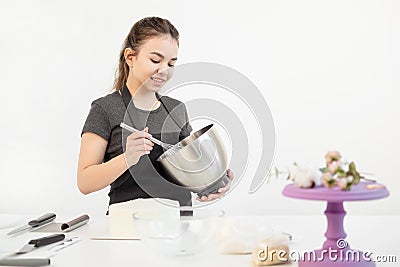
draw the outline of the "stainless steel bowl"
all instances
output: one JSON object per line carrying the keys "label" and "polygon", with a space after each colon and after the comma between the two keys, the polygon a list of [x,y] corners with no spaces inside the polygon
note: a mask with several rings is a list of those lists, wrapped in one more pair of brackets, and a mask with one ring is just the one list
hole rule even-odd
{"label": "stainless steel bowl", "polygon": [[221,138],[213,125],[213,123],[193,133],[166,151],[157,159],[161,164],[169,175],[174,179],[177,184],[186,187],[192,191],[198,193],[199,197],[217,192],[218,189],[225,186],[230,181],[226,173],[228,162],[227,153]]}

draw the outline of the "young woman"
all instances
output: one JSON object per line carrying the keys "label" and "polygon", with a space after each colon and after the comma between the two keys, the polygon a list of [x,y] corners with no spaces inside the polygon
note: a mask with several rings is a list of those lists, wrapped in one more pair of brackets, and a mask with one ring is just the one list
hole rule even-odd
{"label": "young woman", "polygon": [[[114,92],[96,100],[92,103],[90,111],[83,128],[78,167],[77,181],[79,189],[83,194],[94,192],[111,185],[109,195],[111,204],[130,200],[138,198],[161,197],[178,200],[181,205],[191,205],[191,193],[186,189],[171,184],[156,159],[163,153],[162,148],[154,144],[147,138],[151,135],[173,145],[189,135],[192,129],[188,121],[186,109],[182,102],[166,96],[161,96],[157,93],[172,76],[174,64],[176,63],[179,43],[179,34],[176,29],[168,20],[156,17],[147,17],[135,23],[126,38],[120,53],[118,70],[114,84]],[[125,120],[126,110],[130,116],[127,123],[142,131],[133,133],[126,137],[126,142],[119,124]],[[199,201],[211,201],[224,195],[229,189],[229,184],[216,194],[211,194],[207,197],[203,196]],[[177,128],[170,134],[161,132],[164,128]],[[233,180],[233,173],[228,169],[228,176]],[[169,123],[175,127],[165,127],[164,123]],[[166,120],[171,116],[174,120]],[[173,110],[174,115],[170,114]]]}

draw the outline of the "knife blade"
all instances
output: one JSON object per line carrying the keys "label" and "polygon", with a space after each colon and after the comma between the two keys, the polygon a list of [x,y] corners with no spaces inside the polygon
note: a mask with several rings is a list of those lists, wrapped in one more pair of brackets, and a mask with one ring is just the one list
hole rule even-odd
{"label": "knife blade", "polygon": [[78,237],[73,237],[58,244],[48,249],[49,250],[55,252],[56,252],[67,247],[76,243],[80,241],[80,238]]}
{"label": "knife blade", "polygon": [[19,250],[16,254],[24,254],[29,252],[36,248],[50,244],[60,241],[64,240],[65,239],[65,235],[63,234],[54,234],[52,235],[36,239],[34,239],[30,240],[28,244],[27,244]]}
{"label": "knife blade", "polygon": [[48,223],[52,221],[56,218],[56,214],[52,213],[48,213],[28,222],[26,225],[20,227],[13,230],[6,234],[9,235],[10,235],[21,232],[26,230],[35,228],[43,225]]}

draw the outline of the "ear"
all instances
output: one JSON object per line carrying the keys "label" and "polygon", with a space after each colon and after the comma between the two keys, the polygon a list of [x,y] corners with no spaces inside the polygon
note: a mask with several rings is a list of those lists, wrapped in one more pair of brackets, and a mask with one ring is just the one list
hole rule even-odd
{"label": "ear", "polygon": [[124,57],[126,62],[128,66],[132,67],[133,64],[136,59],[136,52],[131,48],[126,48],[124,51]]}

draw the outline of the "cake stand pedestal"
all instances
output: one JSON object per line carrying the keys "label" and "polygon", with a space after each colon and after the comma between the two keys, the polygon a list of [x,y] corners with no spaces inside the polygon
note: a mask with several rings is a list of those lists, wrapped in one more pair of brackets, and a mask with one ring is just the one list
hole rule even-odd
{"label": "cake stand pedestal", "polygon": [[343,220],[346,213],[343,207],[343,201],[353,201],[370,200],[383,198],[389,196],[389,191],[382,185],[374,183],[360,182],[359,184],[352,186],[351,190],[347,191],[342,191],[337,187],[330,189],[324,187],[306,188],[299,188],[292,184],[287,185],[283,191],[283,195],[294,198],[313,200],[327,201],[327,207],[325,211],[325,215],[327,219],[327,229],[325,233],[326,239],[321,249],[316,250],[305,253],[299,261],[299,266],[304,267],[316,266],[333,267],[373,267],[375,264],[370,257],[370,253],[351,249],[349,245],[345,239],[347,235],[344,230],[343,224]]}

